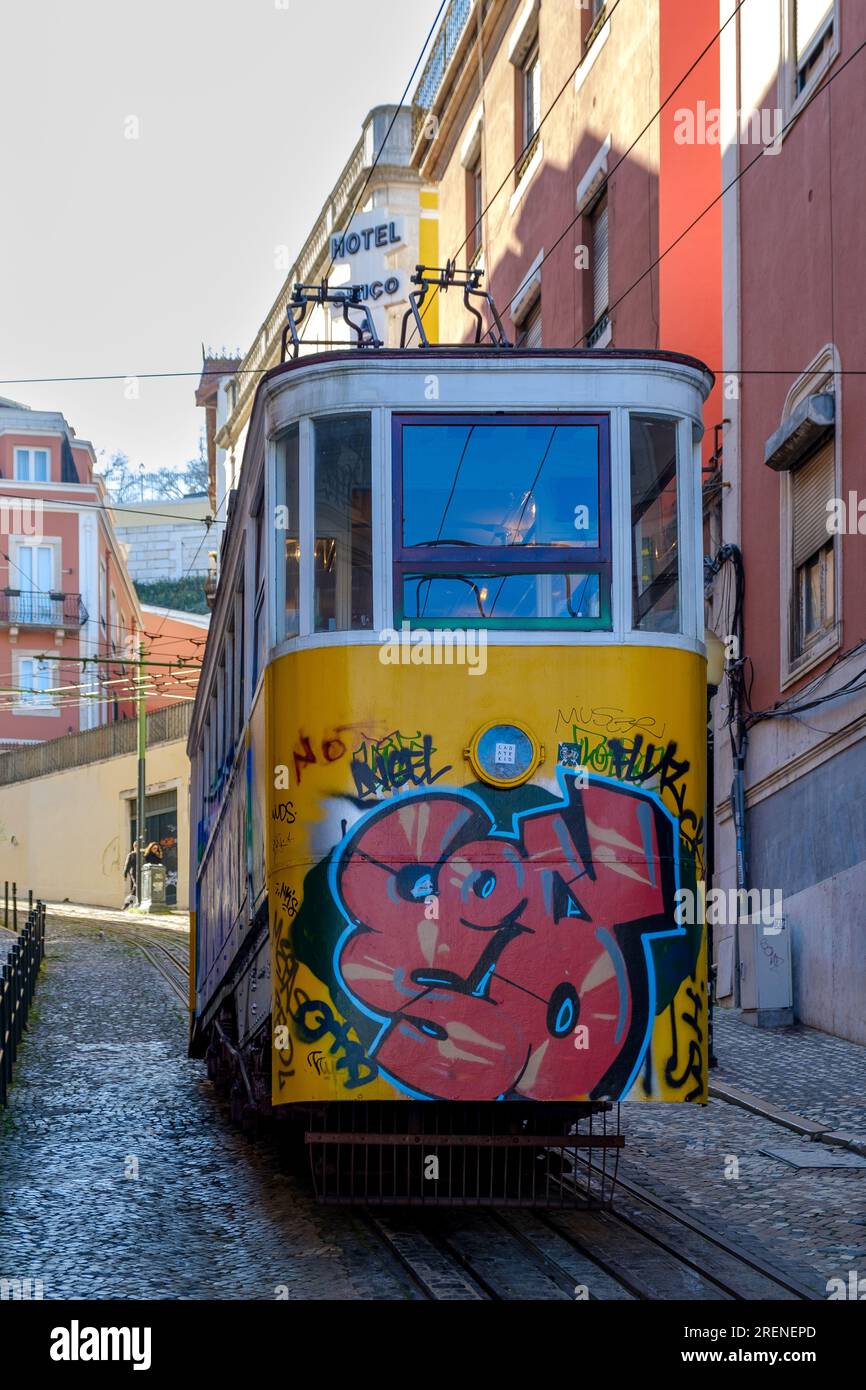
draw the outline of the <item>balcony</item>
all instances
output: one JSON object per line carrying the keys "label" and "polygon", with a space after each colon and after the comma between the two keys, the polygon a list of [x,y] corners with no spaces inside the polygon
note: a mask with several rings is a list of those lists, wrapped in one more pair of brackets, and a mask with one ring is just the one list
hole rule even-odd
{"label": "balcony", "polygon": [[417,143],[448,68],[457,50],[473,9],[473,0],[452,0],[434,39],[428,58],[413,98],[414,116],[413,143]]}
{"label": "balcony", "polygon": [[54,592],[48,593],[24,591],[7,588],[0,592],[0,627],[19,627],[75,630],[87,622],[88,614],[79,594]]}

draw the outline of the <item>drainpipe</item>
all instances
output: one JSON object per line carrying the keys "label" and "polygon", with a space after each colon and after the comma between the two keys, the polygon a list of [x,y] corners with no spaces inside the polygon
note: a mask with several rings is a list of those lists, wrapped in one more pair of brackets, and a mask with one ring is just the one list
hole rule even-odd
{"label": "drainpipe", "polygon": [[[736,757],[731,795],[736,837],[736,873],[738,894],[737,903],[744,901],[739,895],[741,890],[746,890],[748,883],[748,837],[746,817],[745,776],[745,741],[743,741]],[[740,915],[738,907],[735,920],[734,943],[735,950],[734,973],[734,1003],[736,1008],[741,1007],[740,974],[741,961],[740,952]]]}

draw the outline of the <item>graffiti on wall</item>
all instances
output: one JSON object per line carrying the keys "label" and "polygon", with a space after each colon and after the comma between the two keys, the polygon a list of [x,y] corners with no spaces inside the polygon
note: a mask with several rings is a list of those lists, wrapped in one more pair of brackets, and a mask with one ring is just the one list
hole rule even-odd
{"label": "graffiti on wall", "polygon": [[[328,888],[346,923],[333,955],[333,972],[359,1034],[373,1032],[365,1057],[405,1094],[444,1099],[619,1097],[629,1089],[647,1052],[656,1006],[652,940],[684,933],[674,923],[674,896],[678,883],[678,840],[674,818],[655,794],[595,777],[582,787],[564,772],[559,778],[561,797],[514,813],[509,828],[499,826],[481,793],[424,788],[377,805],[363,815],[331,858]],[[333,1039],[336,1020],[316,1003],[301,1021]]]}

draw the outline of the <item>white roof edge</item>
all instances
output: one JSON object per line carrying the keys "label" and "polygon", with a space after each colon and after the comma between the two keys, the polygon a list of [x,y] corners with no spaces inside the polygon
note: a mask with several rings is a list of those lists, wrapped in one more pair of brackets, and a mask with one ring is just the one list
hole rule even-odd
{"label": "white roof edge", "polygon": [[142,613],[148,613],[175,620],[186,622],[205,630],[209,628],[210,622],[210,614],[203,615],[142,603],[141,608]]}

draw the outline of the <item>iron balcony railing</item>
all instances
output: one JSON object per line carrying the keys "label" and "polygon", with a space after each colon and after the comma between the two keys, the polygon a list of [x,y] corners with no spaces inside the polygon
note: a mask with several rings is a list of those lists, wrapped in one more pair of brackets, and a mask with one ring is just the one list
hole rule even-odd
{"label": "iron balcony railing", "polygon": [[23,591],[7,588],[0,593],[0,626],[24,626],[66,628],[76,628],[84,625],[88,620],[88,613],[78,593],[42,592]]}
{"label": "iron balcony railing", "polygon": [[432,47],[413,98],[415,113],[413,136],[416,141],[429,111],[432,106],[450,62],[453,57],[473,9],[473,0],[452,0],[433,42]]}

